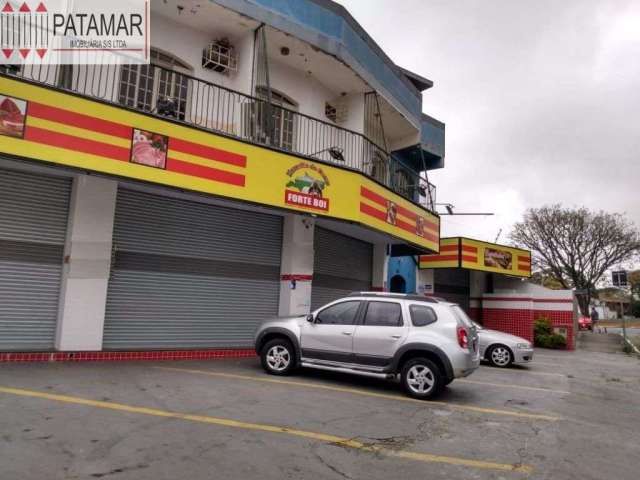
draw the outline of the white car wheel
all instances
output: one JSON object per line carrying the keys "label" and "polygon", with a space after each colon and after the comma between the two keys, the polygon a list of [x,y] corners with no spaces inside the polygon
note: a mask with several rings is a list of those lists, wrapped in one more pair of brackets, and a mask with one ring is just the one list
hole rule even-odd
{"label": "white car wheel", "polygon": [[513,361],[513,356],[510,350],[506,346],[498,345],[491,348],[488,355],[488,359],[491,364],[497,367],[504,368],[509,366]]}

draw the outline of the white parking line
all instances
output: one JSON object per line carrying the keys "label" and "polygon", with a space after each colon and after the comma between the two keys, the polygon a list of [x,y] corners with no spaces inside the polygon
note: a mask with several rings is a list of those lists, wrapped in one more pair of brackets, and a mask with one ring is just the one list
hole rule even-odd
{"label": "white parking line", "polygon": [[563,390],[552,389],[537,387],[533,387],[510,384],[502,384],[487,382],[470,380],[466,379],[457,379],[456,382],[459,383],[482,385],[501,388],[518,389],[536,391],[546,392],[551,393],[566,394],[570,394],[571,392]]}
{"label": "white parking line", "polygon": [[359,389],[291,380],[281,378],[250,376],[205,370],[155,366],[155,369],[168,371],[188,373],[207,376],[275,384],[339,392],[398,401],[417,403],[426,406],[446,407],[455,410],[466,411],[484,414],[500,415],[524,418],[536,420],[557,421],[562,420],[561,416],[531,413],[523,411],[519,411],[489,408],[465,404],[454,403],[438,400],[420,400],[404,396],[376,392]]}
{"label": "white parking line", "polygon": [[530,370],[516,369],[501,369],[499,370],[495,368],[491,367],[482,367],[480,371],[493,371],[500,374],[505,373],[525,374],[547,376],[556,376],[565,378],[568,376],[565,374],[558,373],[552,372],[542,372]]}

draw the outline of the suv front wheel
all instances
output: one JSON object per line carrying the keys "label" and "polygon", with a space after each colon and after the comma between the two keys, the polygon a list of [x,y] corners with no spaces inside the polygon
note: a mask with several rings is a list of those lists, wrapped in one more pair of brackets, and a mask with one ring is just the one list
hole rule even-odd
{"label": "suv front wheel", "polygon": [[445,382],[442,373],[436,364],[430,360],[425,358],[413,358],[405,363],[401,370],[401,381],[404,389],[407,394],[412,397],[422,399],[427,399],[432,397],[438,393],[443,387]]}
{"label": "suv front wheel", "polygon": [[267,373],[275,375],[289,375],[293,370],[296,362],[294,350],[289,340],[277,338],[266,343],[262,349],[261,354],[261,362],[263,367]]}

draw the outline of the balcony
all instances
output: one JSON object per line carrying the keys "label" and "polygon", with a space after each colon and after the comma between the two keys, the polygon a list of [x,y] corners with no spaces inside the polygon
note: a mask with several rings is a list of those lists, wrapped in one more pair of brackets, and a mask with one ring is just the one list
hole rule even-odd
{"label": "balcony", "polygon": [[278,105],[273,99],[253,97],[201,79],[157,65],[129,66],[100,65],[92,66],[43,65],[41,66],[3,69],[0,74],[15,77],[102,101],[252,143],[361,172],[407,199],[434,211],[435,187],[417,172],[402,162],[395,156],[361,134]]}

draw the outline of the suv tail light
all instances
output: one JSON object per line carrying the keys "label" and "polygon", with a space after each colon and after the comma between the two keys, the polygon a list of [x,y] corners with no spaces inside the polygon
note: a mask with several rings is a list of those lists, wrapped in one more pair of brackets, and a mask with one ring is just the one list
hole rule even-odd
{"label": "suv tail light", "polygon": [[462,348],[468,349],[469,344],[468,341],[468,334],[465,328],[464,327],[459,325],[457,328],[457,337],[459,345]]}

